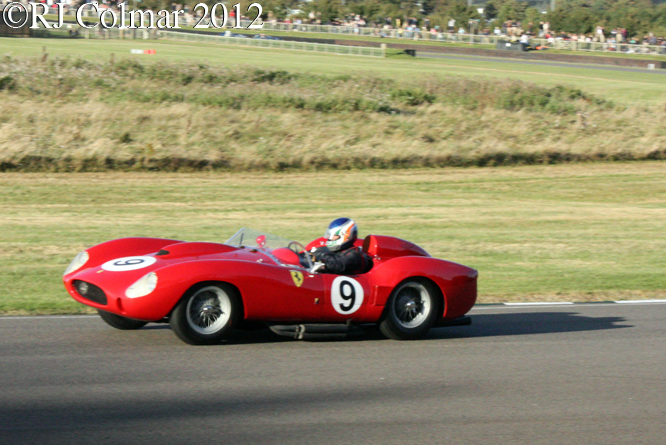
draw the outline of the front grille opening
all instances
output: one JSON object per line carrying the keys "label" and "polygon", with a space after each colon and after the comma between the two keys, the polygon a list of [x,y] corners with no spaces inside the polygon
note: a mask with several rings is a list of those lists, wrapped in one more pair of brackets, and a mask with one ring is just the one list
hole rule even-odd
{"label": "front grille opening", "polygon": [[107,298],[103,290],[94,284],[79,280],[74,280],[73,285],[77,293],[83,298],[103,305],[107,305]]}

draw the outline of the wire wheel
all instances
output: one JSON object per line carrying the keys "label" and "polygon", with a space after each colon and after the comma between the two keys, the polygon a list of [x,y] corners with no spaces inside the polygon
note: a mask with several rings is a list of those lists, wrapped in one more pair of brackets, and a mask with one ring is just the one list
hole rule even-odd
{"label": "wire wheel", "polygon": [[186,311],[186,315],[188,323],[195,332],[205,335],[214,334],[225,326],[230,319],[231,309],[231,300],[224,290],[216,286],[208,286],[197,291],[188,301]]}
{"label": "wire wheel", "polygon": [[442,313],[441,294],[436,286],[426,279],[415,277],[404,281],[395,288],[388,300],[385,312],[379,326],[382,333],[390,338],[398,340],[412,340],[424,337]]}
{"label": "wire wheel", "polygon": [[432,304],[431,298],[429,292],[421,283],[415,282],[409,282],[404,284],[398,289],[394,303],[394,309],[398,323],[405,328],[416,328],[425,322],[430,312]]}
{"label": "wire wheel", "polygon": [[199,284],[188,291],[174,309],[169,320],[172,329],[179,338],[187,343],[195,345],[207,345],[216,344],[230,335],[243,318],[243,312],[242,301],[238,292],[234,287],[226,283],[208,282]]}

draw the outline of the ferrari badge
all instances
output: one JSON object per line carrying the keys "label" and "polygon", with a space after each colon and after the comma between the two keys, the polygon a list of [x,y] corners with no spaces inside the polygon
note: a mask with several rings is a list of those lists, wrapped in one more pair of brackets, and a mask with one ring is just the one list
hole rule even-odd
{"label": "ferrari badge", "polygon": [[303,284],[303,279],[304,281],[303,275],[300,271],[290,270],[291,276],[296,286],[299,287]]}

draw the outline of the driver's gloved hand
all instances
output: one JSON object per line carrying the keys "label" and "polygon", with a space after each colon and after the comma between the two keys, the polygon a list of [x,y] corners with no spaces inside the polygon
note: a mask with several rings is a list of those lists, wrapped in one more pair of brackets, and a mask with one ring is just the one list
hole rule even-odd
{"label": "driver's gloved hand", "polygon": [[314,250],[314,257],[316,262],[323,262],[323,257],[330,252],[328,248],[324,246],[325,247],[321,247]]}
{"label": "driver's gloved hand", "polygon": [[313,266],[313,268],[311,270],[312,273],[318,272],[325,268],[325,264],[321,263],[315,263]]}

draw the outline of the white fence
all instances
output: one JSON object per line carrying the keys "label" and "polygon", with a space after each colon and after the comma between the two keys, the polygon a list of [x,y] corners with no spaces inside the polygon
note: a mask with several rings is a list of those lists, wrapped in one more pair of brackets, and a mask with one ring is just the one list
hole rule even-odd
{"label": "white fence", "polygon": [[[496,45],[498,41],[506,41],[506,36],[464,34],[423,31],[419,30],[389,29],[343,26],[272,23],[264,23],[263,30],[272,31],[316,33],[330,34],[334,37],[351,37],[356,36],[410,40],[477,45]],[[559,39],[549,42],[545,39],[532,38],[529,43],[534,47],[543,46],[554,49],[595,52],[609,52],[633,54],[645,54],[666,55],[666,47],[653,45],[604,43],[596,42],[581,42]],[[248,23],[242,22],[245,27]]]}
{"label": "white fence", "polygon": [[78,28],[69,30],[61,30],[47,29],[33,30],[33,37],[75,37],[87,39],[138,39],[142,40],[153,39],[165,39],[177,41],[207,43],[235,46],[300,51],[327,54],[381,58],[385,57],[385,48],[378,48],[315,43],[252,38],[232,37],[217,35],[167,31],[162,30],[103,28],[87,29]]}
{"label": "white fence", "polygon": [[276,49],[332,54],[341,55],[373,57],[381,58],[386,56],[384,48],[376,48],[356,46],[351,46],[302,42],[275,40],[252,38],[228,37],[219,35],[211,35],[181,32],[165,31],[158,31],[157,37],[163,39],[192,42],[212,43],[226,45]]}
{"label": "white fence", "polygon": [[152,39],[156,38],[156,34],[155,30],[139,29],[126,29],[112,28],[106,29],[99,26],[93,29],[81,28],[77,26],[72,26],[71,28],[57,29],[43,29],[31,30],[31,37],[66,37],[90,39],[129,39],[133,40],[140,39]]}

